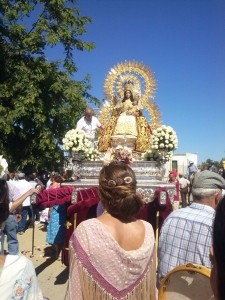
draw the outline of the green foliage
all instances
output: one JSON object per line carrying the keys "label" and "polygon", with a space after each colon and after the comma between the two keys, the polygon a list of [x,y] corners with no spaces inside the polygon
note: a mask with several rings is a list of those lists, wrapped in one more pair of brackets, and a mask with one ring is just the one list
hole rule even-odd
{"label": "green foliage", "polygon": [[[93,43],[81,41],[80,36],[86,32],[85,25],[91,22],[90,18],[80,16],[79,11],[75,6],[73,1],[52,0],[28,1],[14,1],[0,0],[0,131],[1,140],[0,145],[0,153],[6,157],[11,169],[30,167],[36,168],[51,167],[55,161],[62,158],[62,151],[60,145],[62,138],[67,130],[76,126],[77,120],[82,114],[87,102],[99,103],[97,99],[91,96],[88,92],[90,88],[90,79],[88,75],[83,81],[73,81],[70,76],[77,69],[73,57],[73,50],[90,50],[94,47]],[[65,54],[61,61],[50,62],[46,59],[45,51],[48,46],[53,47],[58,44],[62,44]]]}
{"label": "green foliage", "polygon": [[208,158],[204,163],[203,161],[199,167],[202,170],[209,170],[212,165],[214,165],[218,170],[222,168],[222,162],[223,158],[219,163],[219,161],[215,161],[211,159]]}
{"label": "green foliage", "polygon": [[0,0],[0,13],[1,19],[0,23],[1,35],[1,40],[7,44],[8,50],[12,50],[16,54],[21,55],[23,54],[30,55],[34,54],[39,55],[43,55],[46,48],[48,46],[52,47],[60,43],[63,47],[65,54],[62,65],[71,73],[77,70],[73,57],[73,50],[76,49],[81,51],[86,50],[90,51],[94,48],[94,44],[89,42],[84,42],[79,37],[86,33],[85,25],[92,22],[90,18],[80,16],[79,10],[75,6],[75,0],[65,1],[58,1],[40,0],[34,1],[26,0],[14,1]]}

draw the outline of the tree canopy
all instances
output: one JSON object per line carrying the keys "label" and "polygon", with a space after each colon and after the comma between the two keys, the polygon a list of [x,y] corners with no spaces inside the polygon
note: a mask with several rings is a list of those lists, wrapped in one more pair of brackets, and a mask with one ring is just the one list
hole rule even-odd
{"label": "tree canopy", "polygon": [[206,170],[210,170],[210,168],[214,165],[218,171],[223,168],[223,161],[225,161],[225,158],[223,158],[219,161],[211,160],[213,159],[208,158],[206,161],[201,163],[199,167],[201,168],[199,169]]}
{"label": "tree canopy", "polygon": [[[74,0],[66,1],[60,0],[14,1],[0,0],[0,66],[1,70],[0,77],[0,154],[7,158],[10,168],[15,169],[27,167],[39,168],[52,166],[53,162],[63,157],[60,143],[67,130],[75,127],[77,120],[81,115],[88,102],[98,103],[97,99],[89,94],[90,87],[90,79],[88,75],[81,81],[72,80],[71,75],[77,71],[74,56],[74,50],[91,50],[95,47],[93,43],[83,41],[79,38],[86,33],[86,25],[91,22],[91,18],[81,16]],[[58,61],[49,61],[46,56],[46,49],[53,46],[57,52],[60,44],[64,52]]]}

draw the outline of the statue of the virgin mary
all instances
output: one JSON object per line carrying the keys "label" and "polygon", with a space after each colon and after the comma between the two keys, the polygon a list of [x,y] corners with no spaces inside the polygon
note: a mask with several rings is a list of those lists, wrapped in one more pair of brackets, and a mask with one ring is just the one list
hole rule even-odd
{"label": "statue of the virgin mary", "polygon": [[[99,139],[99,151],[104,152],[108,150],[108,148],[120,145],[128,146],[133,151],[145,153],[150,147],[151,139],[151,128],[143,114],[143,107],[146,101],[146,94],[150,94],[149,92],[142,95],[140,74],[143,75],[143,68],[146,69],[142,64],[126,62],[112,69],[107,78],[106,79],[105,89],[107,98],[111,98],[110,104],[102,110],[102,117],[100,114],[100,118],[106,129]],[[153,79],[152,74],[148,72],[151,78],[149,86],[153,87]],[[147,105],[150,110],[152,109],[152,105],[148,103]],[[107,113],[109,114],[109,118],[107,118]],[[156,108],[155,102],[153,107]],[[137,71],[138,68],[139,74]]]}

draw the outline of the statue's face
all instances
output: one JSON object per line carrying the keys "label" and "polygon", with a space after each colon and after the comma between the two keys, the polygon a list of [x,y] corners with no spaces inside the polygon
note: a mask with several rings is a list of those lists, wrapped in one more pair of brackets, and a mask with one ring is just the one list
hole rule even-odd
{"label": "statue's face", "polygon": [[131,91],[127,90],[125,93],[126,100],[127,98],[128,100],[131,96]]}

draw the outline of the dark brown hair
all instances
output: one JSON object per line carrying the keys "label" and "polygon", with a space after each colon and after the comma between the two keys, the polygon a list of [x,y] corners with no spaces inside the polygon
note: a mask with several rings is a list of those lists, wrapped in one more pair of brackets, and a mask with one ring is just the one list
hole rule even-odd
{"label": "dark brown hair", "polygon": [[99,192],[103,207],[109,213],[114,217],[120,220],[124,221],[128,221],[134,219],[142,207],[143,203],[140,197],[136,192],[136,184],[137,184],[135,175],[132,169],[127,165],[123,163],[113,162],[103,168],[100,173],[99,184]]}
{"label": "dark brown hair", "polygon": [[126,100],[126,92],[129,91],[131,93],[130,98],[131,101],[134,105],[134,99],[133,94],[131,90],[125,90],[124,92],[124,96],[122,102],[125,102]]}
{"label": "dark brown hair", "polygon": [[6,181],[7,180],[4,180],[0,179],[0,225],[8,218],[9,214],[9,196],[8,185]]}

